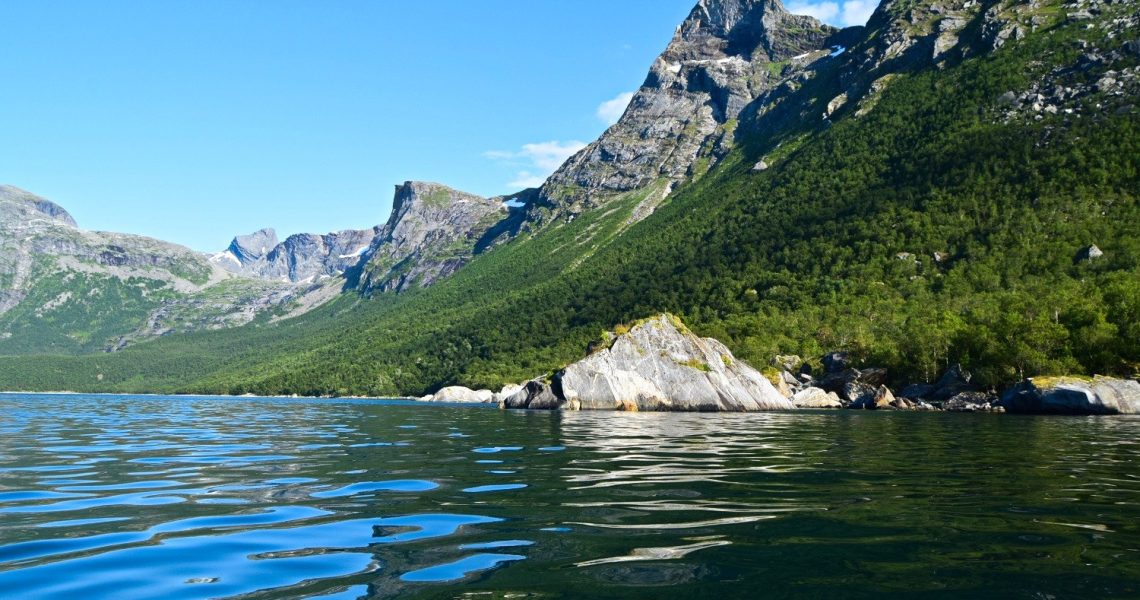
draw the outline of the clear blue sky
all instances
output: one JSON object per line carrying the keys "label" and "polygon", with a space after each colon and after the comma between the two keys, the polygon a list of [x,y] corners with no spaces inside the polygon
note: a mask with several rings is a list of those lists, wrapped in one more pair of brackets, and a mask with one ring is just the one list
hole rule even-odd
{"label": "clear blue sky", "polygon": [[[52,199],[71,211],[83,228],[145,234],[206,251],[223,249],[233,236],[271,225],[281,234],[370,227],[387,220],[394,184],[411,179],[436,181],[485,196],[506,193],[542,179],[578,143],[594,140],[621,109],[623,94],[634,91],[696,0],[336,0],[197,0],[190,2],[144,0],[0,1],[0,82],[0,181]],[[788,4],[837,24],[864,17],[866,0]]]}

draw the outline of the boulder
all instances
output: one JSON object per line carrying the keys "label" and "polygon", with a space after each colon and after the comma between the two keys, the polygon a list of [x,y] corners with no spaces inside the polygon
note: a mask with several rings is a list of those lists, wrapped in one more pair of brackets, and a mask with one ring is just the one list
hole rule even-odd
{"label": "boulder", "polygon": [[1104,257],[1104,253],[1097,245],[1092,245],[1081,249],[1076,258],[1078,262],[1090,262]]}
{"label": "boulder", "polygon": [[695,411],[707,412],[794,409],[792,402],[781,395],[769,380],[757,370],[735,358],[723,344],[710,338],[698,338],[672,315],[660,315],[638,324],[617,338],[612,346],[567,367],[556,379],[555,388],[566,403],[573,403],[584,410]]}
{"label": "boulder", "polygon": [[560,393],[555,392],[555,387],[540,380],[533,380],[523,385],[512,395],[504,399],[500,404],[501,408],[514,409],[551,410],[563,408],[572,409],[577,408],[573,405],[565,406],[566,403]]}
{"label": "boulder", "polygon": [[1140,414],[1140,385],[1137,381],[1102,377],[1088,378],[1066,377],[1038,377],[1029,379],[1006,391],[998,405],[1013,413],[1095,415],[1118,414]]}
{"label": "boulder", "polygon": [[771,365],[786,372],[794,373],[799,371],[804,364],[803,358],[795,355],[777,355],[771,360]]}
{"label": "boulder", "polygon": [[969,392],[978,392],[979,388],[971,383],[972,374],[962,368],[960,364],[955,364],[945,371],[934,384],[912,384],[903,389],[899,395],[906,398],[923,400],[935,402],[944,402],[957,395]]}
{"label": "boulder", "polygon": [[935,401],[944,401],[963,393],[979,391],[977,386],[972,383],[972,374],[962,368],[961,364],[955,364],[944,373],[934,385],[934,391],[923,399]]}
{"label": "boulder", "polygon": [[847,404],[855,403],[861,405],[868,401],[873,399],[879,387],[885,384],[887,377],[887,370],[875,368],[861,370],[850,368],[840,372],[832,372],[824,378],[818,382],[818,386],[830,392],[834,392]]}
{"label": "boulder", "polygon": [[845,352],[832,352],[822,357],[822,362],[826,373],[831,374],[838,373],[847,370],[849,366],[850,360],[849,354]]}
{"label": "boulder", "polygon": [[884,385],[882,385],[877,389],[872,401],[873,403],[872,408],[879,410],[897,408],[896,404],[897,400],[891,391]]}
{"label": "boulder", "polygon": [[786,373],[780,372],[773,377],[768,379],[783,398],[790,398],[794,395],[795,389],[790,385],[787,377],[785,377]]}
{"label": "boulder", "polygon": [[459,386],[454,386],[441,389],[431,397],[430,401],[437,402],[472,403],[485,403],[491,401],[492,393],[488,390],[475,391],[465,387]]}
{"label": "boulder", "polygon": [[876,388],[865,384],[856,383],[855,386],[859,386],[860,392],[857,396],[852,399],[846,408],[853,409],[878,410],[890,410],[898,408],[894,405],[897,401],[893,394],[884,384]]}
{"label": "boulder", "polygon": [[899,395],[902,397],[912,399],[923,399],[927,398],[936,390],[935,386],[928,384],[912,384],[902,389]]}
{"label": "boulder", "polygon": [[796,408],[807,409],[838,409],[843,407],[837,395],[815,387],[809,387],[795,394],[792,399],[792,402]]}
{"label": "boulder", "polygon": [[523,389],[523,385],[513,384],[508,384],[501,389],[501,391],[493,395],[491,402],[501,404],[508,398],[516,394]]}
{"label": "boulder", "polygon": [[941,408],[948,412],[1005,412],[996,406],[996,398],[988,394],[981,392],[972,391],[959,393],[943,403]]}

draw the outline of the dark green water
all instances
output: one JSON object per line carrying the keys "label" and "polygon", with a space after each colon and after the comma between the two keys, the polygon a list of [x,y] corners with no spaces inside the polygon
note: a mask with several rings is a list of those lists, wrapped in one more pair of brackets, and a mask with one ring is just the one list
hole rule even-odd
{"label": "dark green water", "polygon": [[0,598],[416,597],[451,598],[1140,598],[1140,419],[839,412],[732,415],[541,413],[356,401],[2,395],[0,399]]}

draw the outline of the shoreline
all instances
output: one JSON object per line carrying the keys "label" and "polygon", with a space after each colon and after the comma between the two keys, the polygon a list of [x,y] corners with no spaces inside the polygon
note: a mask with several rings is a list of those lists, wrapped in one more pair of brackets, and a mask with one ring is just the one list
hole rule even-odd
{"label": "shoreline", "polygon": [[242,395],[220,394],[153,393],[113,392],[42,391],[12,391],[0,391],[0,396],[11,395],[66,396],[102,396],[106,397],[115,396],[183,398],[217,398],[240,399],[276,399],[299,400],[374,400],[397,401],[419,401],[419,398],[394,396],[390,397],[358,396],[312,396],[290,395],[254,395],[246,394]]}

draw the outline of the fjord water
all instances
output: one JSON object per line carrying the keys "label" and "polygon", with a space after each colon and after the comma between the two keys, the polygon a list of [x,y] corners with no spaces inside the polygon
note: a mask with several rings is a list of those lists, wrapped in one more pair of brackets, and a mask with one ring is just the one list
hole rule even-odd
{"label": "fjord water", "polygon": [[530,413],[381,401],[1,395],[0,400],[0,598],[418,597],[659,598],[845,597],[1097,598],[1140,597],[1140,420],[1132,418],[1063,418],[899,413],[817,412],[734,415],[673,414]]}

